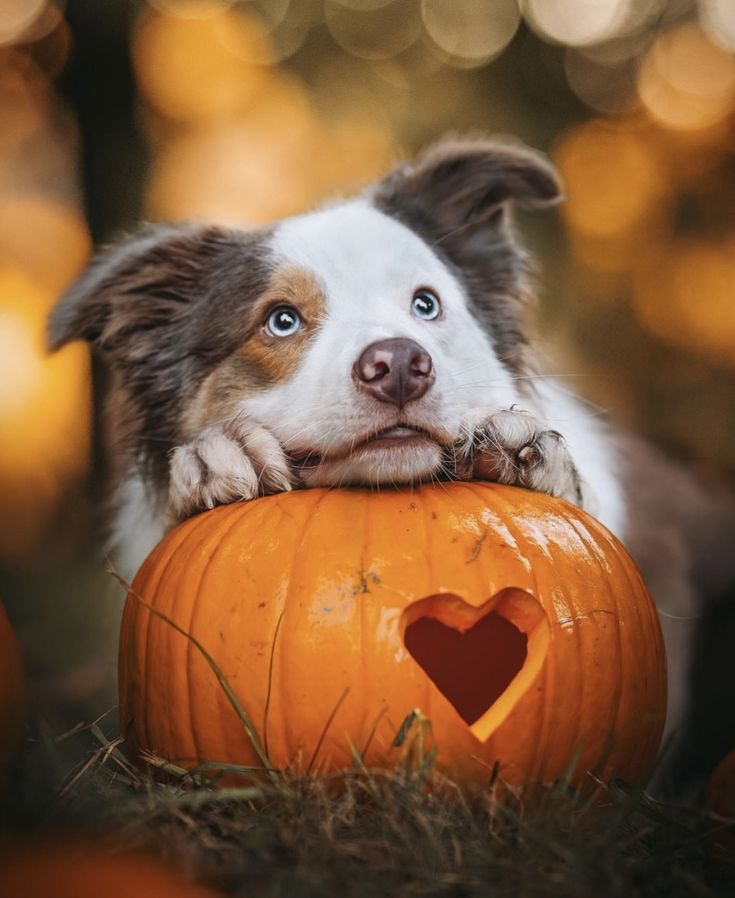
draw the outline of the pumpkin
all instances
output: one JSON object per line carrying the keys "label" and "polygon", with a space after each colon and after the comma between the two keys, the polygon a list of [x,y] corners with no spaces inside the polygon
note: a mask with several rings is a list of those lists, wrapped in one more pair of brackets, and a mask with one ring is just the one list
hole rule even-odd
{"label": "pumpkin", "polygon": [[0,788],[3,784],[4,776],[10,763],[16,755],[21,743],[25,717],[26,693],[24,672],[20,652],[9,620],[1,602],[0,605]]}
{"label": "pumpkin", "polygon": [[[735,820],[735,749],[732,749],[719,763],[710,777],[707,786],[707,803],[710,809],[718,816],[730,820]],[[716,841],[735,851],[735,832],[731,827],[716,834]]]}
{"label": "pumpkin", "polygon": [[589,515],[566,502],[524,490],[492,484],[456,483],[382,492],[312,489],[221,507],[185,522],[165,537],[140,569],[126,603],[122,624],[119,673],[122,727],[134,755],[146,750],[189,768],[205,762],[259,764],[260,758],[202,648],[244,709],[273,765],[334,770],[350,764],[354,746],[369,766],[391,763],[391,745],[404,719],[416,708],[430,722],[438,767],[465,782],[484,780],[496,765],[507,782],[550,781],[571,772],[576,783],[588,772],[635,781],[647,773],[657,753],[665,714],[665,662],[658,617],[639,573],[621,544]]}
{"label": "pumpkin", "polygon": [[13,840],[0,846],[0,898],[101,898],[193,898],[215,898],[215,893],[204,887],[188,883],[182,876],[145,855],[112,853],[95,842],[67,836],[55,839],[48,837],[41,839]]}

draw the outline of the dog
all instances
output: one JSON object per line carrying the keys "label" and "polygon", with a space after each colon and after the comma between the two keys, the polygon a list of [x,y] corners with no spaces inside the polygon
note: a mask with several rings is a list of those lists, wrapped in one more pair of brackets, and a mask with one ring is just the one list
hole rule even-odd
{"label": "dog", "polygon": [[121,573],[128,579],[162,535],[180,520],[215,505],[303,487],[416,484],[430,480],[478,478],[543,491],[585,508],[622,540],[640,566],[660,610],[670,666],[670,723],[682,721],[692,632],[703,592],[717,592],[735,573],[731,558],[735,516],[730,500],[709,492],[684,469],[638,439],[617,433],[545,370],[527,319],[532,300],[531,263],[514,230],[513,209],[550,207],[563,199],[559,177],[546,157],[522,145],[483,138],[449,137],[429,147],[413,162],[402,163],[360,195],[263,228],[248,230],[196,224],[151,227],[103,252],[52,310],[49,341],[54,349],[74,339],[88,340],[108,374],[103,407],[103,441],[115,507],[112,541]]}

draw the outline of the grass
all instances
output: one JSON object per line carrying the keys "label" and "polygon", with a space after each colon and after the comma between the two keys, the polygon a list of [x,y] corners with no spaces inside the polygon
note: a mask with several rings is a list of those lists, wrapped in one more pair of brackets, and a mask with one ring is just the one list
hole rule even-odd
{"label": "grass", "polygon": [[509,791],[496,777],[482,792],[468,793],[438,773],[416,739],[422,721],[409,718],[396,739],[398,760],[393,770],[366,770],[357,752],[353,768],[338,775],[280,773],[277,777],[248,769],[240,770],[244,786],[217,789],[211,777],[233,772],[213,765],[189,773],[152,756],[145,771],[129,763],[122,740],[105,735],[108,719],[53,737],[47,725],[37,720],[7,798],[0,808],[1,830],[35,832],[55,829],[104,832],[112,850],[147,849],[230,895],[374,898],[378,896],[498,896],[597,896],[730,896],[735,894],[735,852],[717,841],[727,832],[735,837],[735,821],[722,820],[690,803],[664,802],[622,783],[589,783],[595,789],[582,796],[562,782],[519,795]]}
{"label": "grass", "polygon": [[[493,771],[484,789],[467,792],[433,768],[434,753],[424,744],[427,721],[417,711],[408,716],[394,737],[396,760],[391,769],[367,770],[359,750],[353,749],[353,768],[330,776],[319,772],[318,747],[302,771],[275,770],[249,718],[213,659],[191,636],[157,611],[150,609],[194,643],[209,665],[254,744],[263,765],[259,769],[209,764],[188,772],[152,755],[143,769],[129,762],[122,738],[110,732],[111,715],[56,735],[56,726],[36,717],[9,791],[0,807],[0,835],[57,831],[103,834],[111,852],[144,849],[160,856],[193,877],[233,896],[381,898],[387,896],[530,898],[534,896],[596,898],[735,896],[735,823],[705,810],[698,795],[679,801],[664,801],[621,782],[601,783],[590,778],[582,794],[570,788],[569,778],[517,794]],[[217,780],[235,773],[242,785],[217,787]]]}

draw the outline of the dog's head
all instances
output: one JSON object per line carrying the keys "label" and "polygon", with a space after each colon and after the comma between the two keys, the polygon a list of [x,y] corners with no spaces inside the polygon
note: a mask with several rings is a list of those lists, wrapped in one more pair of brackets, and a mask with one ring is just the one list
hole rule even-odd
{"label": "dog's head", "polygon": [[482,140],[442,140],[412,163],[399,166],[357,200],[341,203],[252,232],[200,226],[156,227],[103,253],[55,308],[49,329],[54,348],[79,337],[94,344],[112,371],[116,413],[124,418],[129,450],[165,483],[168,451],[207,426],[246,413],[275,434],[309,485],[345,482],[402,482],[438,474],[444,448],[458,438],[460,421],[468,415],[510,406],[519,399],[518,377],[527,372],[527,339],[525,325],[526,257],[513,235],[509,214],[513,205],[538,206],[555,202],[561,193],[554,171],[542,157],[526,148]]}

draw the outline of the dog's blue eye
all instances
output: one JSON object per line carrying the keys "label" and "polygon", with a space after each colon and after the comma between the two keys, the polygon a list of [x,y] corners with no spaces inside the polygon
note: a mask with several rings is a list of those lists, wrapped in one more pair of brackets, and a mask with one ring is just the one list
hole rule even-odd
{"label": "dog's blue eye", "polygon": [[297,310],[290,306],[285,305],[279,306],[272,310],[267,319],[266,324],[266,330],[272,335],[278,337],[285,337],[290,336],[297,332],[302,326],[302,320]]}
{"label": "dog's blue eye", "polygon": [[439,317],[441,310],[441,305],[439,299],[432,291],[425,289],[420,289],[414,294],[412,302],[412,313],[423,320],[433,320]]}

